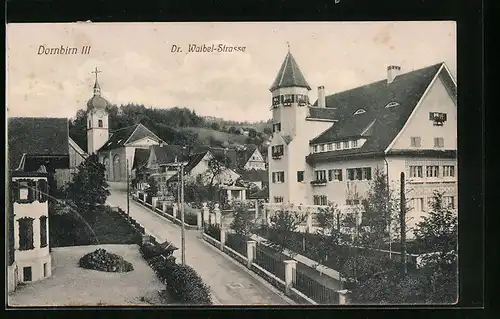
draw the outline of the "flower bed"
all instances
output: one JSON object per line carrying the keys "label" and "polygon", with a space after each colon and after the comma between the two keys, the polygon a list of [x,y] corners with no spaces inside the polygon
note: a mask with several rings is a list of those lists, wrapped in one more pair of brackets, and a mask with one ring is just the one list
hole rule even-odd
{"label": "flower bed", "polygon": [[80,259],[79,264],[80,267],[87,269],[109,272],[128,272],[134,270],[133,265],[129,262],[124,260],[121,256],[111,253],[110,253],[103,249],[98,249],[93,252],[85,255]]}

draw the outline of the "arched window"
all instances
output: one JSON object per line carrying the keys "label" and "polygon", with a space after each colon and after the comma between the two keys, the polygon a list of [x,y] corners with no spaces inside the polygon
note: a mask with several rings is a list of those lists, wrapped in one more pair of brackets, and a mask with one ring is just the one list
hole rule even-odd
{"label": "arched window", "polygon": [[385,108],[389,108],[394,107],[399,105],[399,103],[397,102],[392,102],[388,103],[385,107]]}
{"label": "arched window", "polygon": [[359,109],[353,114],[356,115],[361,114],[367,112],[363,109]]}
{"label": "arched window", "polygon": [[101,128],[103,127],[103,121],[102,120],[98,120],[98,127]]}

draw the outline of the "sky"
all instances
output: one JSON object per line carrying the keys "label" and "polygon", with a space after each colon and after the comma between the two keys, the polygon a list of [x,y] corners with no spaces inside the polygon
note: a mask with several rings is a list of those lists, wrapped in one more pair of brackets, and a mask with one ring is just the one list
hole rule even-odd
{"label": "sky", "polygon": [[[386,65],[400,65],[403,73],[444,61],[456,80],[456,24],[452,21],[426,21],[422,22],[355,22],[231,23],[98,23],[42,24],[7,24],[7,116],[62,117],[75,117],[77,110],[86,108],[86,102],[91,98],[95,76],[92,72],[96,67],[102,72],[98,74],[103,97],[113,104],[139,103],[156,108],[187,107],[204,116],[220,117],[227,120],[252,121],[266,120],[271,117],[271,95],[269,89],[287,53],[288,45],[301,70],[312,89],[309,95],[313,102],[317,97],[317,87],[323,85],[328,95],[386,78]],[[189,44],[203,45],[220,44],[245,48],[245,52],[206,53],[187,52]],[[89,54],[62,55],[37,54],[41,45],[47,48],[92,46]],[[184,52],[172,52],[172,45],[180,46]]]}

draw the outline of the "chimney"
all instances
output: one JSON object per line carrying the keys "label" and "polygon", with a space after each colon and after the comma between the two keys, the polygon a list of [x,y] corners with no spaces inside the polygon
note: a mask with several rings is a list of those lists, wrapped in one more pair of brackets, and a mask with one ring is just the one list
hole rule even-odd
{"label": "chimney", "polygon": [[318,107],[323,108],[327,107],[326,106],[325,93],[324,86],[318,86]]}
{"label": "chimney", "polygon": [[388,84],[392,83],[399,74],[400,74],[401,68],[400,66],[392,65],[391,65],[387,67],[387,82]]}

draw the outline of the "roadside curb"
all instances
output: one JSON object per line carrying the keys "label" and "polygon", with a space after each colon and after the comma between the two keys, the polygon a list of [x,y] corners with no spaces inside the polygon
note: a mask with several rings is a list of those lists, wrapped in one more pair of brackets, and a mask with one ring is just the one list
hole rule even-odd
{"label": "roadside curb", "polygon": [[228,256],[223,252],[214,247],[204,240],[202,238],[198,237],[198,241],[199,240],[216,252],[220,255],[222,255],[225,259],[229,260],[234,264],[258,281],[260,283],[277,295],[287,302],[290,305],[296,305],[297,303],[287,296],[282,292],[277,289],[268,282],[236,261],[229,256]]}

